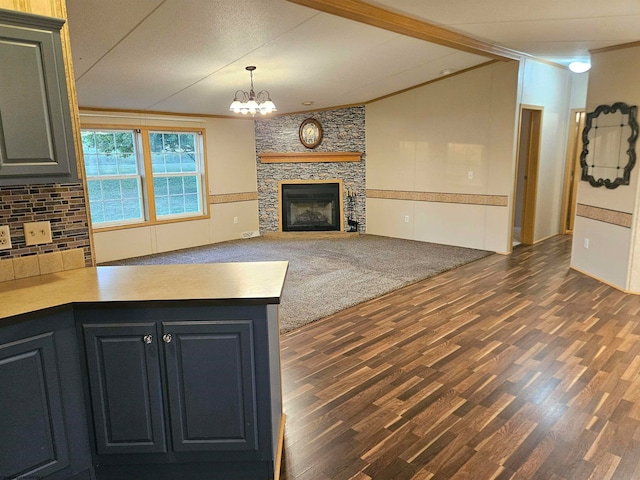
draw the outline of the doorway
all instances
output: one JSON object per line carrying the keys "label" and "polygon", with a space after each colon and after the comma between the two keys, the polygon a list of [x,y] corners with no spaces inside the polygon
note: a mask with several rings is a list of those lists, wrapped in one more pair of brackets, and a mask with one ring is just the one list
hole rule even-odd
{"label": "doorway", "polygon": [[580,176],[580,157],[582,149],[582,139],[581,137],[587,113],[583,110],[572,110],[569,128],[569,134],[567,146],[567,153],[565,169],[560,231],[563,234],[569,234],[573,233],[574,222],[577,202],[577,189]]}
{"label": "doorway", "polygon": [[512,246],[520,244],[533,244],[534,240],[536,205],[540,141],[543,107],[521,106],[519,129],[515,194],[512,237]]}

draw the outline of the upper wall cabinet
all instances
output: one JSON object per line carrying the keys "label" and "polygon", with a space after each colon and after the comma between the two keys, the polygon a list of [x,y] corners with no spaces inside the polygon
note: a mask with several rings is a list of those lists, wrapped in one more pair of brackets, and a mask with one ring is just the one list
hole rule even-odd
{"label": "upper wall cabinet", "polygon": [[43,183],[57,183],[77,181],[77,170],[60,32],[65,20],[0,9],[0,185]]}

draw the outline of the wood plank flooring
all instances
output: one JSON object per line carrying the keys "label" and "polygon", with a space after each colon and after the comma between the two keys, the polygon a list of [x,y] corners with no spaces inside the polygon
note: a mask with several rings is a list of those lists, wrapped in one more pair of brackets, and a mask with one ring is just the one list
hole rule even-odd
{"label": "wood plank flooring", "polygon": [[352,308],[282,336],[283,384],[286,416],[285,443],[281,480],[294,480],[561,479],[640,479],[640,297],[620,292],[568,268],[571,242],[570,236],[556,236],[538,245],[518,247],[511,256],[493,255]]}

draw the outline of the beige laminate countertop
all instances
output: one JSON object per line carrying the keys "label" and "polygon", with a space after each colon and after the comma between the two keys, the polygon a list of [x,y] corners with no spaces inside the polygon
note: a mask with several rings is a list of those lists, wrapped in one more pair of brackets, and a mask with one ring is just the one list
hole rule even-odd
{"label": "beige laminate countertop", "polygon": [[114,266],[90,267],[10,281],[0,283],[0,319],[73,303],[180,300],[216,300],[220,301],[237,300],[241,303],[248,302],[267,304],[279,304],[288,265],[286,261],[268,262],[217,263],[207,264],[130,266]]}

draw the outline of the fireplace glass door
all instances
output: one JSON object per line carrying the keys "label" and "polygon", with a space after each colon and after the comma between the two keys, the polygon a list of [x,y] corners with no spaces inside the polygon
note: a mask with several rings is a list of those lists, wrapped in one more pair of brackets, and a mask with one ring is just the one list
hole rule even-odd
{"label": "fireplace glass door", "polygon": [[338,183],[310,183],[308,184],[283,184],[281,203],[282,227],[283,231],[340,231],[340,200]]}

